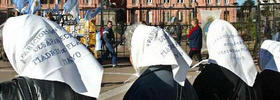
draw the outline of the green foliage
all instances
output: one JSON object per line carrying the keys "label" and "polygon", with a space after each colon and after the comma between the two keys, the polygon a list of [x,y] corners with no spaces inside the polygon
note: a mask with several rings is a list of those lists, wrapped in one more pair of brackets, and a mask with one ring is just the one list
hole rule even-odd
{"label": "green foliage", "polygon": [[255,2],[252,0],[248,0],[244,2],[242,6],[251,6],[251,7],[255,5]]}
{"label": "green foliage", "polygon": [[241,33],[239,33],[243,35],[243,38],[254,40],[252,39],[256,39],[256,35],[257,31],[256,27],[257,23],[252,21],[254,20],[250,17],[248,18],[250,19],[245,22],[243,22],[233,23],[233,25],[239,32],[243,32],[243,34]]}

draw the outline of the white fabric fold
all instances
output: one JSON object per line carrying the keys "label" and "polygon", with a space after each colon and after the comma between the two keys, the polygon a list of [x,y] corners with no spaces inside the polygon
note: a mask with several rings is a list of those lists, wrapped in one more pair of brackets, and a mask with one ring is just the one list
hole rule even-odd
{"label": "white fabric fold", "polygon": [[247,48],[244,44],[242,39],[238,34],[237,30],[229,23],[226,21],[218,19],[216,19],[210,24],[208,33],[207,38],[207,46],[209,54],[209,58],[211,62],[211,63],[215,63],[231,71],[238,76],[246,83],[250,86],[253,86],[257,73],[257,71],[255,65],[251,56],[250,53]]}
{"label": "white fabric fold", "polygon": [[57,24],[51,21],[41,17],[33,15],[21,15],[23,16],[13,17],[8,19],[5,24],[3,30],[3,41],[4,49],[10,62],[12,66],[15,70],[20,76],[26,76],[32,78],[45,80],[58,81],[63,82],[69,85],[75,92],[88,96],[98,98],[101,87],[101,83],[103,72],[103,68],[97,61],[91,53],[77,40],[70,34]]}
{"label": "white fabric fold", "polygon": [[192,61],[189,57],[184,51],[167,32],[166,33],[163,29],[151,26],[141,25],[139,25],[135,30],[132,37],[131,42],[131,54],[133,65],[137,73],[140,74],[144,71],[147,67],[155,65],[171,65],[172,67],[173,74],[174,80],[182,86],[184,86],[184,83],[186,79],[187,71],[189,69],[189,65],[193,62]]}
{"label": "white fabric fold", "polygon": [[280,42],[270,40],[266,40],[262,43],[260,51],[260,64],[261,70],[266,70],[264,69],[272,70],[278,72],[279,72],[280,66],[279,68],[280,64]]}

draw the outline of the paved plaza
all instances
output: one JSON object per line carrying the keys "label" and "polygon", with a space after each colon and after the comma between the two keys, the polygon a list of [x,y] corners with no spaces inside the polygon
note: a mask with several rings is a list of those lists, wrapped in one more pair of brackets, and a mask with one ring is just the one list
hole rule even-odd
{"label": "paved plaza", "polygon": [[[99,99],[100,100],[122,100],[124,95],[129,88],[137,77],[138,76],[134,75],[135,72],[133,68],[130,63],[128,58],[120,58],[119,62],[118,67],[114,68],[111,67],[111,64],[105,64],[103,65],[104,69],[104,73],[103,78],[101,92]],[[0,82],[6,81],[18,76],[17,75],[15,71],[14,71],[9,62],[0,61]],[[198,72],[196,72],[196,69],[192,70],[190,70],[187,77],[191,82],[192,83],[196,76],[197,76]],[[106,63],[109,63],[111,61],[106,61]]]}

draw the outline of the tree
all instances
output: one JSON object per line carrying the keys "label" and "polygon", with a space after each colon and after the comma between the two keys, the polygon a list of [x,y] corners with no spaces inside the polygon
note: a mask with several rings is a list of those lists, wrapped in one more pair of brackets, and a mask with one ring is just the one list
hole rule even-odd
{"label": "tree", "polygon": [[248,0],[246,1],[242,4],[241,11],[245,10],[249,10],[249,14],[251,12],[251,8],[255,5],[255,2],[252,0]]}

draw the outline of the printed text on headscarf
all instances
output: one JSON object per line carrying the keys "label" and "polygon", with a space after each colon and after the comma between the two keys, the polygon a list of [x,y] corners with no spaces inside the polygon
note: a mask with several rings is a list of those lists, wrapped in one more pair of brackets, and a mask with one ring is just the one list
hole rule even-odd
{"label": "printed text on headscarf", "polygon": [[[27,55],[32,52],[33,53],[41,52],[40,53],[37,57],[32,58],[32,63],[34,63],[36,65],[45,61],[53,57],[53,56],[57,56],[61,54],[68,54],[69,56],[63,59],[61,59],[60,63],[63,65],[69,64],[74,62],[75,58],[79,58],[82,56],[80,52],[78,51],[77,50],[74,54],[70,55],[69,50],[79,45],[81,45],[82,44],[78,41],[77,40],[65,43],[64,41],[75,38],[70,34],[68,34],[66,33],[59,36],[58,37],[57,30],[61,28],[57,27],[54,29],[48,29],[46,28],[38,33],[25,47],[23,52],[21,55],[21,60],[24,64]],[[51,49],[47,49],[50,48],[51,46]]]}

